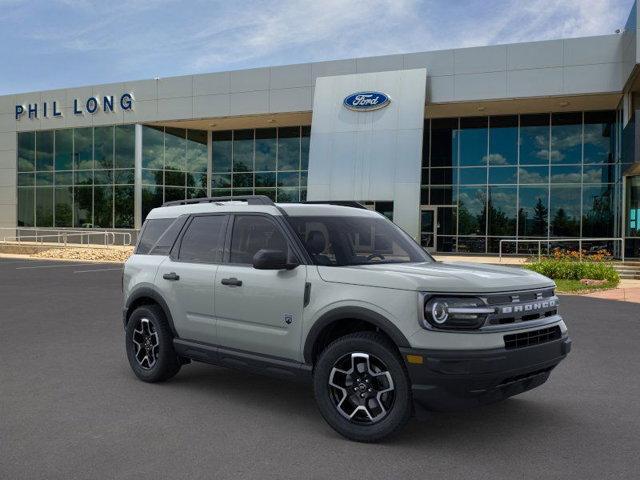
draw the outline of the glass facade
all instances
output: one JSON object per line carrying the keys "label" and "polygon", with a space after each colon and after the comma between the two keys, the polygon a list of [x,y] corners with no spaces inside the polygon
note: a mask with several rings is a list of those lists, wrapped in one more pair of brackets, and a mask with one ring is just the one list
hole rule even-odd
{"label": "glass facade", "polygon": [[207,196],[208,141],[206,131],[159,127],[142,126],[142,218],[144,219],[150,210],[168,201],[182,200]]}
{"label": "glass facade", "polygon": [[[438,119],[426,120],[423,159],[421,204],[437,207],[438,225],[437,250],[480,253],[497,252],[500,239],[541,239],[620,236],[616,222],[618,206],[621,201],[616,184],[620,182],[616,128],[616,111],[603,111]],[[516,251],[513,243],[504,243],[505,251]],[[525,251],[532,246],[524,243],[518,249]]]}
{"label": "glass facade", "polygon": [[248,195],[256,194],[265,195],[278,202],[290,202],[305,201],[306,195],[310,131],[310,126],[254,129],[212,132],[212,167],[211,196]]}
{"label": "glass facade", "polygon": [[134,174],[135,130],[133,125],[112,126],[51,130],[18,133],[17,184],[18,207],[17,218],[19,226],[40,227],[71,227],[130,228],[134,227]]}
{"label": "glass facade", "polygon": [[[602,111],[430,119],[426,119],[421,178],[421,205],[433,222],[426,238],[436,238],[436,251],[445,252],[497,253],[500,239],[544,239],[600,237],[638,236],[630,222],[622,229],[622,150],[619,146],[626,132],[617,129],[617,112]],[[142,126],[140,185],[142,221],[150,210],[165,202],[207,196],[265,195],[280,203],[306,200],[311,126],[280,127],[209,132],[166,127]],[[134,228],[135,125],[121,125],[18,133],[17,176],[18,226],[61,227]],[[506,243],[505,252],[525,252],[534,245]],[[376,202],[372,206],[392,216],[392,202]],[[627,184],[627,203],[637,196],[635,183]]]}
{"label": "glass facade", "polygon": [[[302,126],[213,132],[211,177],[209,174],[208,131],[149,126],[142,126],[141,179],[141,209],[143,222],[150,210],[168,201],[214,196],[262,194],[280,202],[293,202],[306,199],[310,127]],[[135,125],[125,125],[25,132],[18,134],[17,175],[18,225],[32,227],[134,228]]]}

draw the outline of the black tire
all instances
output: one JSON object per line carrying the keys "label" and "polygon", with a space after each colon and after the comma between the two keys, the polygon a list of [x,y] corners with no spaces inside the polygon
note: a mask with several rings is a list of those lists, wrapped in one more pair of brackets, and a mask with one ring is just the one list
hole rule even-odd
{"label": "black tire", "polygon": [[[173,336],[163,311],[158,305],[143,305],[134,310],[129,318],[125,332],[125,344],[128,361],[134,373],[140,380],[151,383],[166,381],[176,375],[181,367],[181,363],[173,348]],[[149,349],[145,349],[145,343],[140,340],[145,338],[154,338],[149,344],[154,346]],[[142,349],[137,347],[133,338],[137,339],[137,343],[142,345]],[[146,355],[147,359],[141,362],[140,358]],[[150,331],[151,335],[145,333]]]}
{"label": "black tire", "polygon": [[[339,338],[326,347],[317,360],[314,370],[314,391],[317,404],[323,417],[331,427],[346,438],[361,442],[375,442],[398,432],[407,422],[412,414],[412,399],[410,382],[404,365],[395,347],[386,337],[374,332],[359,332]],[[357,399],[361,394],[355,389],[366,387],[364,381],[356,383],[351,375],[336,374],[332,378],[332,370],[348,361],[355,362],[353,354],[358,358],[365,358],[361,354],[367,354],[366,365],[374,364],[373,368],[380,372],[385,371],[378,365],[383,365],[391,377],[393,387],[391,401],[386,397],[387,404],[384,410],[377,410],[381,416],[377,421],[370,420],[378,415],[372,416],[370,410],[354,412],[351,420],[346,417],[348,408],[359,409],[356,402],[368,402],[368,399]],[[339,375],[343,377],[346,385],[353,381],[348,388],[340,389],[330,385],[329,381],[336,382]],[[388,383],[388,376],[377,373],[375,377],[368,376],[367,381]],[[376,391],[386,390],[391,385],[382,385],[367,395],[376,395]],[[382,405],[384,397],[376,396],[373,405]],[[356,367],[352,367],[356,376],[360,377]],[[342,403],[336,395],[342,395]],[[357,416],[366,417],[358,421]],[[362,394],[367,394],[366,388]]]}

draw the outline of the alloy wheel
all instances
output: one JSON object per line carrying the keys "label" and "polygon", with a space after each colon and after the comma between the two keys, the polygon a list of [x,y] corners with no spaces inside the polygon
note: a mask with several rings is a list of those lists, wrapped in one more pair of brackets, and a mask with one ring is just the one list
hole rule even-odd
{"label": "alloy wheel", "polygon": [[334,364],[329,377],[330,396],[333,403],[338,412],[349,421],[359,424],[370,424],[378,422],[387,416],[393,405],[395,396],[393,379],[387,367],[382,360],[370,354],[361,352],[353,352],[338,359]]}
{"label": "alloy wheel", "polygon": [[154,367],[158,359],[159,349],[159,338],[153,323],[147,318],[141,318],[133,331],[132,340],[135,351],[135,357],[138,363],[143,369],[148,370]]}

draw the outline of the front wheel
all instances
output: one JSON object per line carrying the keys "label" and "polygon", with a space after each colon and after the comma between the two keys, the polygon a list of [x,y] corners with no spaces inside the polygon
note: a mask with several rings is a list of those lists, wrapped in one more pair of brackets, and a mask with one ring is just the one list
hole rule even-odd
{"label": "front wheel", "polygon": [[349,439],[364,442],[375,442],[396,432],[406,424],[412,413],[412,401],[410,383],[404,366],[394,346],[382,335],[371,332],[359,332],[342,337],[332,343],[321,353],[314,370],[314,390],[317,403],[322,415],[332,428]]}

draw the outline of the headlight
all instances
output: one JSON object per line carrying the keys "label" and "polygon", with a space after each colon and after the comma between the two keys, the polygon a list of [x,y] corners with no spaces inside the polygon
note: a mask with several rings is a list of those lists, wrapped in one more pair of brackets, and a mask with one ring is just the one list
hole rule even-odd
{"label": "headlight", "polygon": [[462,297],[458,298],[452,297],[434,297],[426,300],[424,307],[424,320],[423,327],[427,328],[452,329],[475,329],[481,327],[484,323],[488,314],[495,313],[495,308],[489,307],[479,298],[472,297],[466,298]]}

